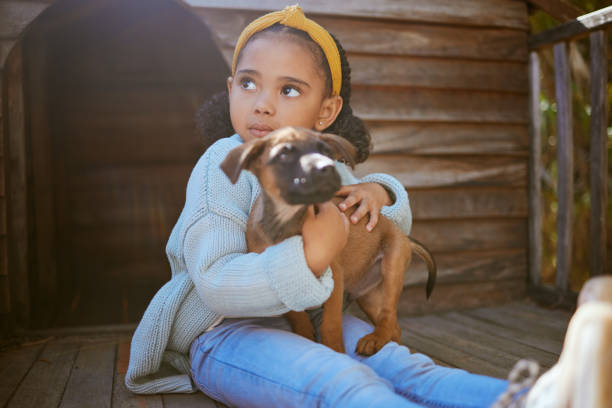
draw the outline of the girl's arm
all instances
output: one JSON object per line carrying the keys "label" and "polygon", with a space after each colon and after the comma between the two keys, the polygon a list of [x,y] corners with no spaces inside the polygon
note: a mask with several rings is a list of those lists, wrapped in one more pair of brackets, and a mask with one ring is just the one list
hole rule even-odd
{"label": "girl's arm", "polygon": [[[358,188],[357,184],[370,183],[375,183],[383,187],[388,196],[384,195],[382,190],[371,189],[371,193],[378,201],[383,202],[389,199],[390,203],[388,201],[381,209],[380,213],[390,219],[403,230],[406,234],[410,233],[412,222],[412,217],[410,205],[407,193],[402,184],[396,179],[389,175],[381,173],[375,173],[367,175],[360,179],[356,178],[347,166],[341,163],[337,163],[337,167],[340,173],[344,186],[344,191],[348,194]],[[349,206],[359,201],[361,192],[357,192],[346,205]],[[365,215],[364,211],[361,215]]]}
{"label": "girl's arm", "polygon": [[258,192],[258,185],[253,175],[243,174],[233,186],[218,166],[229,150],[238,143],[225,142],[211,146],[205,155],[195,167],[188,184],[186,204],[183,212],[180,230],[173,241],[180,250],[186,268],[202,301],[213,311],[228,317],[266,316],[282,314],[290,310],[302,310],[322,304],[328,297],[333,287],[330,267],[323,267],[319,278],[315,276],[309,267],[304,250],[304,242],[301,236],[295,236],[268,248],[261,254],[247,253],[245,231],[251,204]]}

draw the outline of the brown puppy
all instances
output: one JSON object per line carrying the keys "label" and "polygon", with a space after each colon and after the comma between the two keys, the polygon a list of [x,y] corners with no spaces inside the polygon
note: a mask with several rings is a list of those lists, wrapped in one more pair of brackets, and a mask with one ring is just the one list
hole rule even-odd
{"label": "brown puppy", "polygon": [[[243,169],[251,171],[258,179],[263,190],[254,204],[248,222],[246,236],[248,251],[261,253],[268,247],[291,236],[300,234],[308,206],[330,200],[341,187],[341,181],[332,159],[343,160],[353,167],[355,150],[349,142],[339,136],[319,133],[311,130],[287,127],[272,132],[265,137],[247,142],[229,152],[220,167],[234,184]],[[390,341],[400,341],[400,328],[397,322],[397,304],[403,288],[403,277],[413,250],[425,260],[429,273],[426,291],[428,298],[436,280],[436,267],[430,252],[420,244],[406,236],[396,225],[385,217],[381,217],[373,231],[368,232],[365,227],[367,221],[365,216],[358,224],[351,224],[347,245],[331,264],[334,286],[332,293],[324,305],[320,331],[322,343],[339,352],[344,352],[341,321],[343,297],[345,291],[352,296],[375,325],[375,330],[358,341],[356,351],[361,354],[372,355]],[[314,340],[313,328],[306,312],[289,312],[287,316],[294,332]],[[381,263],[380,270],[373,267],[379,259]],[[380,272],[379,276],[371,276],[371,271]],[[342,198],[335,198],[334,202],[339,204]],[[348,217],[355,208],[348,210]]]}

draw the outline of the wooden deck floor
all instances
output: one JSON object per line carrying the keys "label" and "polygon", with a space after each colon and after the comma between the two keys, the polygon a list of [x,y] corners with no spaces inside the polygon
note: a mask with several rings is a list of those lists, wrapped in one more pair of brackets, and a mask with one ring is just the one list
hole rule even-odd
{"label": "wooden deck floor", "polygon": [[[124,388],[123,379],[127,368],[131,331],[117,331],[108,333],[80,333],[31,338],[25,343],[11,346],[0,352],[0,407],[38,408],[53,407],[165,407],[222,407],[202,394],[184,395],[158,395],[145,397],[133,395]],[[563,338],[570,316],[569,312],[545,310],[527,302],[515,302],[501,306],[417,317],[400,317],[403,330],[402,342],[415,351],[422,352],[442,364],[465,369],[472,372],[503,378],[518,359],[527,357],[537,360],[545,369],[554,364],[561,350]]]}

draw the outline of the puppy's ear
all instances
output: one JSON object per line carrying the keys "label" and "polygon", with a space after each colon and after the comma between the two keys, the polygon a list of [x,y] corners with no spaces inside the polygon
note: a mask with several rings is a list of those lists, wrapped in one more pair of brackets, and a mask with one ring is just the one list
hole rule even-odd
{"label": "puppy's ear", "polygon": [[320,138],[328,144],[332,150],[334,155],[334,159],[345,162],[347,164],[352,168],[354,168],[356,161],[356,156],[357,152],[355,147],[349,141],[342,137],[334,134],[326,133],[320,134]]}
{"label": "puppy's ear", "polygon": [[266,143],[261,139],[256,139],[242,144],[229,152],[220,166],[223,171],[233,184],[236,183],[243,169],[250,170],[252,165],[265,149]]}

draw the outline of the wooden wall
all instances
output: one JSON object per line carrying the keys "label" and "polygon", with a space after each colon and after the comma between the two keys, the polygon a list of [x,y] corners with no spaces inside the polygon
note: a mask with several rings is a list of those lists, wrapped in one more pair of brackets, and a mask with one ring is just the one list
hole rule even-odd
{"label": "wooden wall", "polygon": [[[404,298],[406,311],[418,312],[496,302],[521,296],[525,290],[527,234],[527,72],[526,68],[527,8],[525,2],[517,0],[464,0],[457,2],[442,0],[415,0],[398,3],[393,0],[337,2],[304,0],[299,3],[307,13],[337,36],[347,51],[352,68],[353,108],[373,131],[374,155],[357,169],[358,174],[381,171],[394,175],[405,185],[410,197],[414,216],[413,235],[432,248],[439,265],[439,283],[430,302],[423,303],[424,266],[418,263],[407,275],[408,286]],[[5,218],[12,199],[16,207],[27,196],[7,197],[4,180],[12,180],[13,187],[22,175],[11,169],[23,159],[1,149],[29,125],[12,121],[13,130],[7,134],[5,117],[16,107],[5,104],[7,89],[19,95],[19,69],[11,73],[5,68],[8,52],[21,52],[18,40],[29,23],[54,0],[0,0],[0,67],[2,71],[3,107],[0,128],[0,171],[6,170],[0,181],[0,273],[0,323],[12,310],[14,319],[23,324],[28,318],[28,304],[18,303],[28,297],[28,276],[11,271],[10,288],[6,251],[18,230],[10,231]],[[283,8],[287,2],[276,0],[247,1],[195,0],[166,0],[170,4],[181,4],[197,15],[214,33],[216,43],[228,62],[238,33],[252,19],[268,11]],[[75,163],[105,147],[105,138],[94,132],[90,143],[79,145],[79,139],[66,139],[63,143],[77,143],[66,149]],[[135,88],[127,89],[126,109],[149,100],[152,90],[166,87],[162,81],[147,89]],[[88,89],[89,97],[63,109],[81,109],[98,100],[99,93],[108,90],[101,82],[98,89]],[[70,203],[105,202],[93,188],[83,196],[67,198]],[[122,161],[134,147],[134,141],[122,136],[127,148],[115,152]],[[90,186],[96,182],[80,171],[72,181]],[[34,256],[21,247],[13,249],[24,262]],[[90,214],[77,211],[70,213],[79,220],[91,221]],[[117,209],[106,216],[118,220],[127,213]],[[127,192],[122,197],[126,204],[132,199]],[[108,168],[105,178],[110,177],[116,169]],[[82,78],[81,84],[91,80],[91,76]],[[20,58],[11,58],[17,66]]]}
{"label": "wooden wall", "polygon": [[[374,151],[370,158],[357,168],[357,173],[384,172],[394,175],[405,185],[410,197],[414,217],[413,236],[426,244],[433,251],[439,266],[439,281],[430,302],[423,303],[424,265],[418,264],[406,274],[408,287],[404,296],[405,310],[413,312],[490,303],[519,297],[524,293],[527,268],[527,159],[528,155],[527,106],[527,8],[525,2],[512,0],[470,0],[450,2],[440,0],[386,1],[327,2],[313,0],[299,2],[304,11],[336,36],[347,51],[352,70],[353,106],[355,113],[365,120],[373,135]],[[242,28],[254,18],[268,11],[282,8],[286,1],[234,1],[186,0],[214,32],[227,61],[231,60],[234,44]]]}

